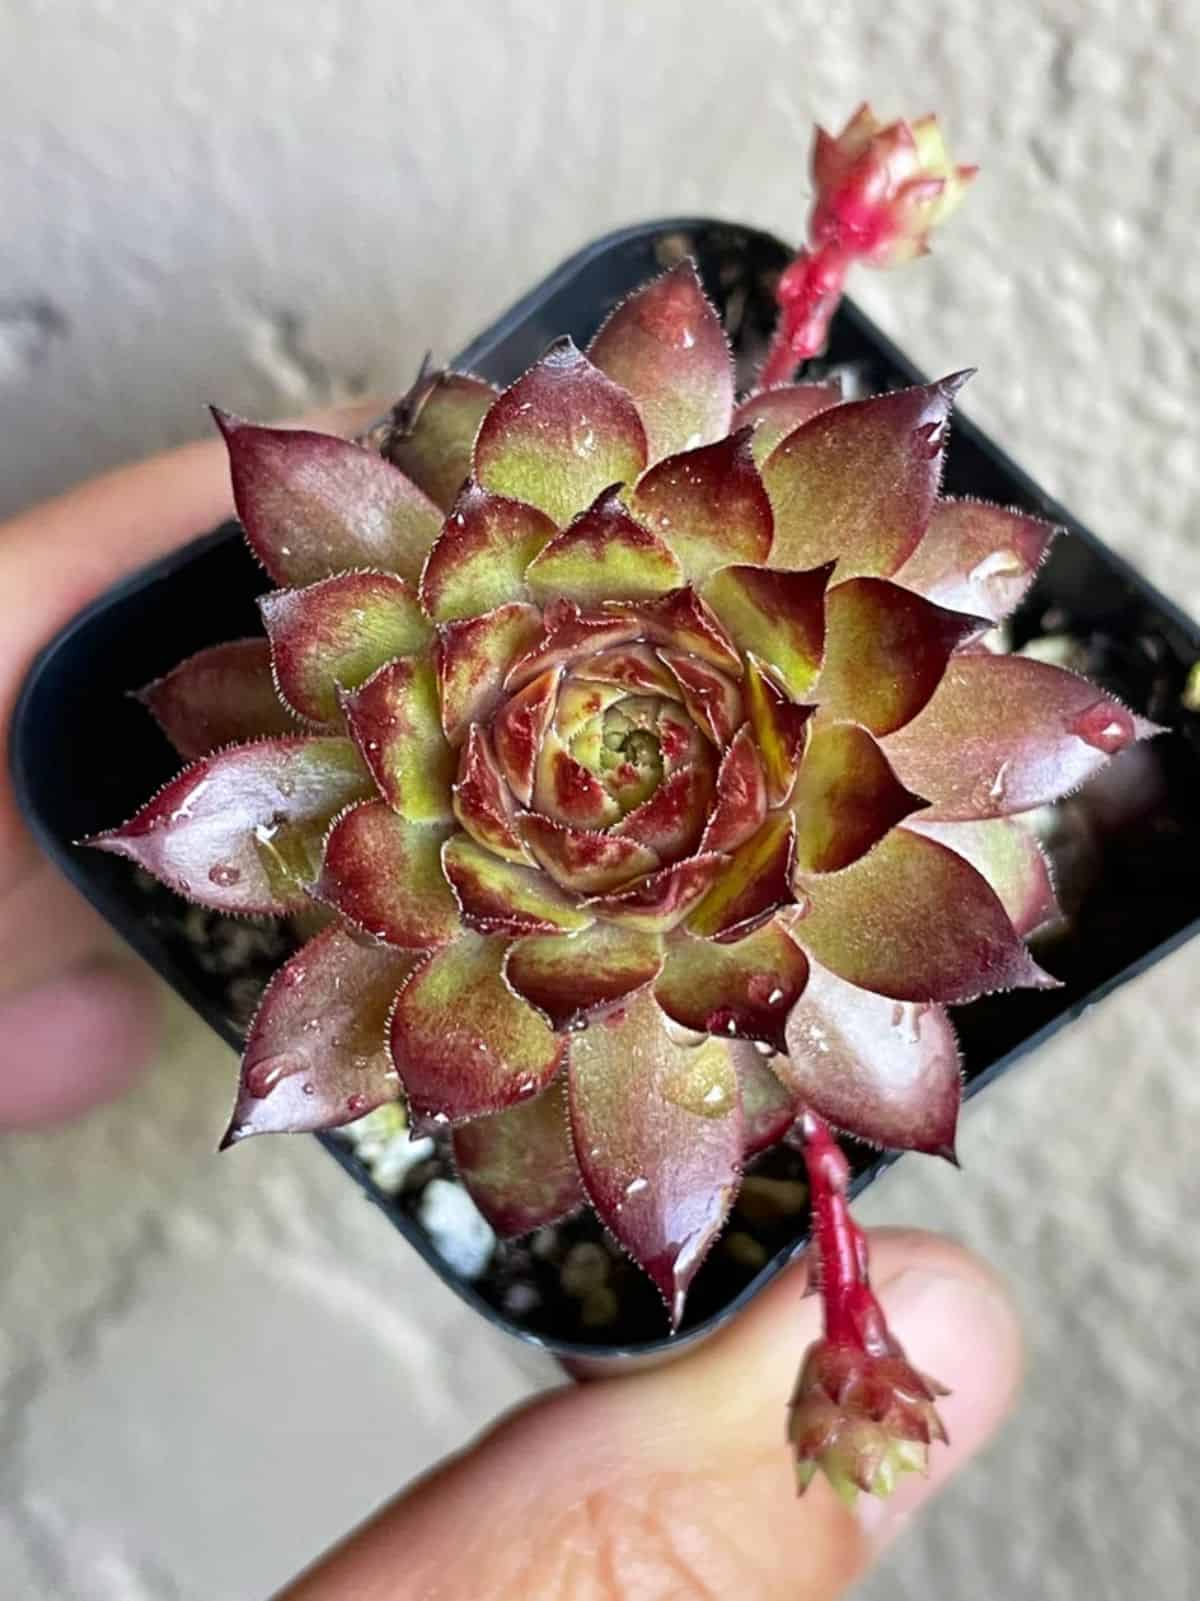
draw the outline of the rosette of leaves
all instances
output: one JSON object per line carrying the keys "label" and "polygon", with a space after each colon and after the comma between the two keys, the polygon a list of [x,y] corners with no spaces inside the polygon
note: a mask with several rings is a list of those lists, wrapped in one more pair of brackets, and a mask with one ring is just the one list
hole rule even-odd
{"label": "rosette of leaves", "polygon": [[264,1131],[329,1129],[403,1096],[414,1128],[446,1127],[464,1183],[498,1230],[517,1234],[588,1204],[658,1287],[677,1322],[688,1286],[731,1207],[746,1158],[783,1136],[802,1107],[879,1146],[950,1151],[959,1103],[959,1057],[946,1008],[998,989],[1047,983],[1022,938],[1055,913],[1047,867],[1018,814],[1073,790],[1146,727],[1081,677],[1032,660],[988,653],[980,637],[1021,599],[1053,530],[1020,512],[937,495],[956,378],[844,404],[830,385],[784,384],[737,401],[726,338],[690,263],[652,282],[613,312],[585,354],[563,339],[503,393],[463,374],[429,376],[399,410],[380,451],[311,432],[268,429],[222,415],[238,509],[250,545],[278,587],[261,601],[266,636],[204,650],[142,693],[189,766],[125,824],[91,843],[130,858],[184,896],[224,912],[284,916],[319,903],[330,921],[276,974],[250,1031],[229,1141]]}

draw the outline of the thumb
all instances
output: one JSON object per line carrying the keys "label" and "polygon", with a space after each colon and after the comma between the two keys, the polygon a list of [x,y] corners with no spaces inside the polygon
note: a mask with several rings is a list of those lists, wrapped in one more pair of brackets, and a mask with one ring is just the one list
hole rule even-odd
{"label": "thumb", "polygon": [[565,1595],[584,1601],[825,1601],[844,1593],[905,1519],[985,1443],[1012,1402],[1020,1371],[1020,1341],[1013,1311],[989,1271],[958,1247],[932,1236],[883,1232],[872,1238],[875,1284],[891,1325],[914,1365],[935,1375],[953,1391],[939,1407],[952,1442],[933,1451],[929,1479],[911,1478],[883,1505],[863,1497],[849,1510],[819,1476],[798,1501],[783,1432],[785,1405],[803,1349],[819,1332],[819,1301],[803,1297],[803,1273],[785,1274],[731,1327],[692,1356],[658,1370],[557,1391],[505,1419],[473,1447],[404,1494],[292,1586],[278,1601],[547,1601]]}

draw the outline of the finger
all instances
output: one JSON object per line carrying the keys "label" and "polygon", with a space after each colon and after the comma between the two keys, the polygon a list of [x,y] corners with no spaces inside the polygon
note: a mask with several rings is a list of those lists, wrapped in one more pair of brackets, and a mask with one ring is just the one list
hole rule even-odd
{"label": "finger", "polygon": [[156,985],[148,971],[129,963],[105,963],[55,977],[33,988],[0,999],[0,1128],[23,1128],[66,1119],[125,1091],[151,1052],[158,1034]]}
{"label": "finger", "polygon": [[[556,1392],[505,1420],[466,1453],[408,1492],[285,1592],[280,1601],[392,1601],[417,1595],[451,1601],[657,1601],[831,1601],[855,1581],[896,1526],[843,1505],[821,1478],[797,1501],[783,1439],[785,1403],[803,1347],[818,1333],[819,1309],[794,1272],[775,1282],[735,1325],[692,1356],[652,1372]],[[1019,1337],[1012,1311],[989,1272],[956,1246],[929,1236],[884,1233],[875,1238],[876,1281],[893,1327],[912,1360],[952,1387],[942,1412],[953,1443],[939,1450],[934,1474],[907,1490],[899,1516],[907,1516],[984,1444],[1011,1403],[1020,1372]]]}
{"label": "finger", "polygon": [[116,938],[106,922],[48,861],[36,859],[0,901],[0,999],[36,985],[53,974],[82,964],[116,948]]}
{"label": "finger", "polygon": [[[233,515],[226,447],[215,437],[106,474],[26,512],[0,527],[0,595],[4,596],[5,627],[0,637],[0,749],[7,745],[7,729],[21,683],[37,651],[81,608],[127,573]],[[32,847],[21,829],[12,795],[0,782],[0,894],[13,883],[17,869],[32,860]],[[365,404],[304,418],[303,426],[351,434],[379,414],[378,404]]]}

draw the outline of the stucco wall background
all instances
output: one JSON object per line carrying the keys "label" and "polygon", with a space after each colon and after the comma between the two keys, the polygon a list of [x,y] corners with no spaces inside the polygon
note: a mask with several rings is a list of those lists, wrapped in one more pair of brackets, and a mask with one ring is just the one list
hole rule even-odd
{"label": "stucco wall background", "polygon": [[[264,417],[364,390],[386,395],[403,387],[427,343],[447,354],[574,246],[621,221],[695,208],[796,233],[803,213],[808,122],[837,119],[867,95],[886,113],[939,109],[962,156],[984,161],[985,177],[929,262],[855,284],[859,300],[929,370],[978,366],[964,406],[1059,498],[1194,611],[1200,606],[1196,208],[1200,193],[1198,13],[1174,0],[898,0],[602,3],[219,0],[0,0],[0,514],[96,469],[201,432],[206,399]],[[469,1319],[309,1141],[254,1141],[218,1161],[211,1148],[227,1109],[233,1061],[173,1003],[162,1058],[132,1097],[64,1131],[4,1138],[0,1190],[0,1590],[7,1601],[252,1601],[369,1508],[552,1372]],[[861,1594],[870,1601],[921,1596],[1181,1601],[1200,1592],[1194,1498],[1199,1252],[1185,1220],[1200,1215],[1197,1145],[1200,952],[1185,950],[1081,1023],[970,1110],[961,1143],[966,1173],[908,1158],[869,1197],[867,1215],[947,1229],[989,1256],[1014,1279],[1028,1322],[1032,1364],[1023,1407],[992,1452],[957,1483]]]}

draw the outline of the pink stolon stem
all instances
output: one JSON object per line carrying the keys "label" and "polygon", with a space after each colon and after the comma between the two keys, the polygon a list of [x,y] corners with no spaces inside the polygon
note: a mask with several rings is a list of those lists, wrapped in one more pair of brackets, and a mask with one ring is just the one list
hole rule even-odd
{"label": "pink stolon stem", "polygon": [[789,382],[800,363],[821,353],[825,347],[832,318],[843,295],[847,274],[856,254],[853,250],[830,243],[813,250],[802,250],[783,272],[776,290],[780,311],[775,333],[760,375],[760,386],[767,388]]}
{"label": "pink stolon stem", "polygon": [[826,1341],[831,1345],[848,1347],[879,1357],[897,1354],[899,1349],[888,1331],[884,1313],[869,1285],[866,1235],[850,1215],[847,1194],[850,1175],[849,1163],[822,1118],[806,1109],[799,1123],[810,1188],[814,1243],[818,1258],[819,1287],[822,1298]]}

